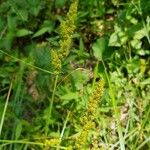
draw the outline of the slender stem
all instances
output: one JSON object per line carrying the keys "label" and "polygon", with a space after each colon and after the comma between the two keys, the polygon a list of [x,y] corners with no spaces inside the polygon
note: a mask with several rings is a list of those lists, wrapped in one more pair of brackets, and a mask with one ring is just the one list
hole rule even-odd
{"label": "slender stem", "polygon": [[47,118],[46,123],[45,133],[46,135],[47,136],[49,128],[50,121],[52,112],[52,109],[54,101],[55,93],[58,80],[59,75],[56,75],[54,83],[54,86],[52,96],[50,100],[49,99],[50,104],[48,110]]}
{"label": "slender stem", "polygon": [[[149,107],[148,112],[147,110],[145,116],[146,116],[141,125],[141,127],[138,134],[140,135],[143,129],[146,129],[144,127],[149,117],[150,112],[150,108]],[[140,136],[137,136],[136,141],[135,140],[133,148],[135,149],[137,146]],[[139,145],[138,147],[140,147]],[[138,149],[138,148],[137,147],[137,149]]]}
{"label": "slender stem", "polygon": [[70,115],[70,110],[66,118],[62,131],[60,136],[60,140],[62,140],[62,136],[63,137],[66,126]]}
{"label": "slender stem", "polygon": [[58,76],[60,75],[56,75],[54,85],[54,87],[51,100],[50,103],[50,117],[51,115],[52,109],[54,101],[55,93],[58,80]]}
{"label": "slender stem", "polygon": [[[137,134],[138,134],[138,128],[135,128],[135,129],[123,137],[125,141],[126,140],[128,139],[126,138],[133,137]],[[112,150],[116,148],[117,146],[118,144],[119,146],[119,141],[118,141],[114,144],[113,145],[111,148]]]}
{"label": "slender stem", "polygon": [[3,112],[0,124],[0,137],[1,135],[3,125],[6,112],[7,108],[10,95],[12,87],[12,82],[11,82],[8,93],[6,100],[6,101]]}
{"label": "slender stem", "polygon": [[58,146],[57,144],[57,150],[61,149],[60,148],[61,141],[64,134],[65,129],[69,118],[71,112],[69,111],[65,120],[62,131],[60,135],[60,142]]}
{"label": "slender stem", "polygon": [[[7,146],[9,144],[15,143],[18,144],[26,144],[35,145],[44,146],[45,144],[41,142],[35,142],[20,140],[0,140],[0,143],[7,143]],[[64,150],[68,148],[61,146],[60,148]],[[4,145],[5,144],[1,144],[0,146],[5,146],[6,144]],[[53,146],[53,148],[56,148],[56,146]]]}
{"label": "slender stem", "polygon": [[89,70],[84,68],[76,68],[76,69],[72,71],[63,78],[62,79],[57,85],[57,87],[61,85],[60,84],[64,81],[75,72],[79,70],[83,71],[81,70],[89,72]]}
{"label": "slender stem", "polygon": [[144,145],[150,141],[150,137],[148,138],[141,144],[137,147],[137,150],[140,150]]}
{"label": "slender stem", "polygon": [[9,143],[10,144],[14,143],[18,144],[16,143],[21,144],[26,144],[39,145],[44,146],[44,143],[36,142],[27,141],[21,140],[0,140],[0,143]]}
{"label": "slender stem", "polygon": [[2,38],[5,33],[7,29],[7,24],[2,31],[0,35],[0,39],[2,39]]}
{"label": "slender stem", "polygon": [[[52,95],[52,97],[50,105],[50,109],[52,112],[52,109],[54,101],[55,94],[57,82],[58,80],[58,75],[56,75],[55,82],[54,83],[54,87]],[[51,113],[50,114],[51,116]]]}
{"label": "slender stem", "polygon": [[36,66],[29,63],[16,57],[11,55],[6,52],[5,52],[2,50],[0,50],[0,52],[10,57],[11,58],[16,60],[22,63],[24,63],[24,64],[39,70],[49,74],[55,74],[49,71]]}

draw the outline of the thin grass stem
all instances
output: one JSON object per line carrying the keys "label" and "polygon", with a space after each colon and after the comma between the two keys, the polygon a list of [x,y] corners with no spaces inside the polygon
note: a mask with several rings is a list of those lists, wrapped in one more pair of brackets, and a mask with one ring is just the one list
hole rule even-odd
{"label": "thin grass stem", "polygon": [[1,136],[3,124],[4,124],[4,120],[7,108],[9,99],[10,97],[10,95],[12,87],[12,82],[11,82],[7,96],[4,108],[2,115],[1,121],[0,124],[0,136]]}
{"label": "thin grass stem", "polygon": [[10,57],[11,58],[16,60],[22,63],[31,67],[39,70],[49,74],[56,74],[52,72],[41,68],[31,64],[27,62],[16,57],[11,55],[6,52],[5,52],[2,50],[0,50],[0,52]]}
{"label": "thin grass stem", "polygon": [[50,105],[49,105],[47,117],[46,124],[45,133],[47,137],[48,134],[49,126],[52,113],[52,109],[54,101],[56,88],[58,80],[59,75],[56,75],[54,83],[54,86],[52,96],[50,100],[49,98]]}

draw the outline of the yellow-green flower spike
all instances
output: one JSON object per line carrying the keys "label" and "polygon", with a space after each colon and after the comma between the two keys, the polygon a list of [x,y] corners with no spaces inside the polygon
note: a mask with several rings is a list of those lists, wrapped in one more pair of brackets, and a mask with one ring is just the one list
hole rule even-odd
{"label": "yellow-green flower spike", "polygon": [[56,72],[56,74],[60,72],[61,66],[61,60],[60,60],[56,50],[53,50],[52,48],[51,52],[52,64],[54,72],[55,74]]}
{"label": "yellow-green flower spike", "polygon": [[69,53],[69,52],[72,42],[72,36],[76,26],[75,27],[75,22],[77,14],[77,10],[78,0],[75,0],[71,5],[68,13],[67,14],[66,20],[61,22],[60,29],[61,40],[59,41],[60,47],[59,53],[59,57],[62,61]]}
{"label": "yellow-green flower spike", "polygon": [[60,72],[61,66],[62,61],[68,56],[70,48],[71,48],[72,40],[72,36],[76,26],[75,27],[75,22],[77,14],[77,10],[78,0],[73,0],[75,1],[71,4],[68,14],[67,12],[66,20],[61,22],[60,29],[61,40],[59,42],[60,48],[58,52],[57,52],[53,50],[51,50],[52,63],[53,67],[54,73],[58,74]]}
{"label": "yellow-green flower spike", "polygon": [[53,147],[60,143],[60,140],[58,139],[48,139],[44,141],[45,148],[48,148]]}
{"label": "yellow-green flower spike", "polygon": [[95,128],[95,121],[94,123],[95,116],[98,106],[99,100],[100,102],[100,97],[102,97],[104,89],[104,80],[100,80],[97,85],[94,91],[91,96],[90,95],[89,101],[86,112],[85,113],[83,118],[81,118],[81,122],[83,122],[83,126],[82,130],[80,134],[77,138],[75,142],[75,148],[78,150],[83,149],[86,145],[87,140],[89,133],[89,131]]}

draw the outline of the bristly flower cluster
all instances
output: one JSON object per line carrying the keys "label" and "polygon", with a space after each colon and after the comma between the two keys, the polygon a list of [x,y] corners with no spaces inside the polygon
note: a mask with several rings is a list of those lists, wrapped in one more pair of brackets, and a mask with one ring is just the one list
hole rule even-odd
{"label": "bristly flower cluster", "polygon": [[60,29],[61,40],[59,42],[60,48],[58,52],[55,50],[53,50],[51,56],[52,54],[52,65],[55,67],[53,67],[55,71],[55,73],[59,73],[61,68],[61,62],[66,58],[69,53],[70,47],[71,49],[72,40],[72,36],[76,27],[75,25],[75,21],[77,16],[77,10],[78,0],[74,0],[74,1],[71,5],[68,13],[67,14],[66,20],[61,22]]}
{"label": "bristly flower cluster", "polygon": [[48,139],[44,141],[45,149],[45,150],[51,148],[49,147],[53,147],[60,143],[60,140],[58,139]]}
{"label": "bristly flower cluster", "polygon": [[89,131],[95,128],[95,121],[94,121],[96,117],[96,113],[98,106],[98,102],[99,104],[100,97],[102,97],[104,89],[104,80],[100,80],[97,85],[96,88],[92,94],[89,99],[89,101],[86,112],[85,113],[83,118],[81,118],[81,120],[83,127],[81,132],[79,136],[80,137],[77,137],[75,144],[76,149],[81,149],[85,146],[86,146],[87,139],[89,134]]}
{"label": "bristly flower cluster", "polygon": [[51,52],[52,65],[54,70],[54,73],[57,73],[55,74],[59,73],[59,72],[61,68],[61,60],[59,59],[57,51],[52,49]]}

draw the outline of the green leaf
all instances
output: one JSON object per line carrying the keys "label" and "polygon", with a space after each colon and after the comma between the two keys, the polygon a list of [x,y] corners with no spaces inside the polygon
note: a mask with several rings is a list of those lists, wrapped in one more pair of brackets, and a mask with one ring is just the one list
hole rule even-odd
{"label": "green leaf", "polygon": [[44,27],[42,28],[35,33],[32,37],[34,38],[42,35],[47,32],[50,32],[51,30],[51,28],[49,27]]}
{"label": "green leaf", "polygon": [[83,89],[83,85],[84,87],[85,83],[86,85],[89,80],[90,72],[86,71],[79,70],[75,71],[72,75],[73,79],[73,85],[74,83],[73,87],[74,85],[76,89],[79,90]]}
{"label": "green leaf", "polygon": [[147,35],[146,31],[147,32],[145,29],[145,28],[142,29],[136,32],[135,33],[134,39],[138,39],[139,40],[143,38],[143,37]]}
{"label": "green leaf", "polygon": [[17,16],[18,15],[22,21],[27,21],[28,19],[28,12],[25,10],[22,9],[18,10]]}
{"label": "green leaf", "polygon": [[146,79],[140,83],[142,86],[145,85],[149,85],[150,83],[150,78]]}
{"label": "green leaf", "polygon": [[63,100],[62,103],[62,105],[66,105],[67,104],[72,100],[75,99],[73,100],[77,100],[79,98],[79,94],[76,92],[69,92],[64,95],[59,98]]}
{"label": "green leaf", "polygon": [[21,37],[29,35],[33,33],[32,31],[25,29],[19,29],[16,34],[16,37]]}
{"label": "green leaf", "polygon": [[60,97],[62,98],[60,99],[67,100],[77,99],[79,96],[77,92],[70,92],[66,94]]}
{"label": "green leaf", "polygon": [[46,43],[41,43],[43,44],[39,44],[35,47],[37,48],[32,49],[34,50],[32,51],[35,65],[44,69],[50,69],[51,67],[51,59],[50,50]]}
{"label": "green leaf", "polygon": [[22,122],[21,121],[17,121],[16,131],[15,134],[15,138],[16,140],[19,139],[20,135],[21,135],[22,127]]}
{"label": "green leaf", "polygon": [[44,3],[44,1],[38,0],[27,0],[28,4],[28,6],[30,9],[29,10],[30,14],[35,16],[36,18],[37,16],[38,15],[40,11],[43,7],[42,7]]}
{"label": "green leaf", "polygon": [[16,17],[13,17],[8,15],[7,18],[7,22],[8,28],[10,31],[14,31],[16,28],[17,22],[16,21]]}
{"label": "green leaf", "polygon": [[121,45],[119,42],[119,37],[117,33],[115,31],[110,37],[109,42],[108,46],[109,44],[109,46],[120,47]]}
{"label": "green leaf", "polygon": [[93,44],[92,48],[94,52],[94,55],[97,59],[101,60],[103,56],[103,53],[106,49],[108,45],[108,41],[106,37],[103,37],[99,39]]}
{"label": "green leaf", "polygon": [[141,56],[150,55],[150,51],[148,50],[142,49],[138,49],[137,52],[137,54]]}
{"label": "green leaf", "polygon": [[142,45],[142,42],[140,40],[136,39],[132,40],[131,43],[132,47],[136,49],[140,49]]}

